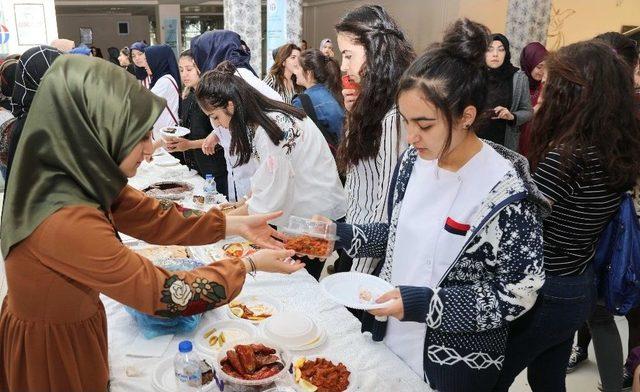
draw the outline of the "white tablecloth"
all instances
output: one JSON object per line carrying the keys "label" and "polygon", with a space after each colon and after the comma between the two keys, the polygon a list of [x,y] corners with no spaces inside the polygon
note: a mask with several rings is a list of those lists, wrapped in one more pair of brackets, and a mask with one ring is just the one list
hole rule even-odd
{"label": "white tablecloth", "polygon": [[[318,282],[304,270],[291,275],[259,273],[255,279],[248,275],[242,294],[258,294],[268,295],[281,301],[284,309],[303,312],[314,319],[318,324],[328,332],[328,340],[318,348],[301,354],[307,355],[325,353],[343,360],[351,366],[353,371],[359,374],[360,391],[428,391],[429,389],[420,377],[416,374],[382,343],[372,341],[371,336],[360,332],[360,322],[343,307],[329,300],[322,294]],[[109,343],[109,358],[111,370],[111,391],[118,392],[153,391],[152,382],[152,374],[158,363],[175,355],[179,341],[193,338],[194,333],[183,336],[175,336],[161,358],[142,358],[126,356],[127,351],[138,335],[138,330],[132,317],[125,311],[123,306],[110,298],[102,296],[107,315]],[[144,164],[136,177],[130,180],[130,184],[139,189],[159,180],[177,180],[186,181],[201,189],[203,183],[202,179],[182,166],[168,167],[161,167],[151,164]],[[228,318],[224,307],[208,312],[202,322]],[[139,377],[128,377],[125,372],[128,366],[132,366],[142,372]],[[203,247],[193,248],[196,255],[201,254]],[[184,205],[191,204],[189,199]],[[221,246],[220,242],[212,246]]]}
{"label": "white tablecloth", "polygon": [[[359,376],[360,391],[427,391],[426,383],[382,343],[373,342],[370,335],[360,333],[360,322],[342,306],[334,303],[321,294],[319,284],[304,270],[303,270],[288,276],[277,274],[259,273],[255,280],[248,276],[242,294],[264,294],[278,299],[287,310],[300,311],[311,317],[328,332],[328,340],[316,349],[302,353],[306,355],[326,353],[346,361]],[[193,334],[181,336],[175,336],[162,358],[138,358],[126,356],[127,347],[135,340],[138,333],[134,321],[124,310],[122,305],[108,298],[103,297],[108,319],[109,343],[109,353],[111,369],[111,391],[152,391],[151,382],[152,372],[160,361],[175,356],[179,341],[193,338]],[[226,308],[222,307],[209,312],[202,321],[222,319],[228,319]],[[133,366],[142,371],[141,377],[126,377],[125,370],[127,366]]]}

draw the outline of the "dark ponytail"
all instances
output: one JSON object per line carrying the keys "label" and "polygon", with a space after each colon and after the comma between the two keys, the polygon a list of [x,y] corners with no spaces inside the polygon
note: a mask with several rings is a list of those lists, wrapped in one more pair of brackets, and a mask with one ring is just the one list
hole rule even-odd
{"label": "dark ponytail", "polygon": [[[442,42],[433,45],[408,68],[400,80],[396,100],[403,92],[413,89],[417,89],[443,114],[448,126],[448,136],[440,155],[446,154],[450,146],[453,127],[468,106],[476,107],[478,114],[483,112],[487,95],[487,77],[485,68],[485,54],[490,41],[490,33],[487,27],[483,25],[464,18],[456,21],[446,31]],[[476,129],[480,120],[477,116],[470,129]]]}
{"label": "dark ponytail", "polygon": [[317,83],[324,84],[338,102],[343,105],[342,89],[341,82],[341,75],[340,68],[336,60],[324,55],[319,49],[310,49],[303,52],[300,57],[300,64],[304,72],[311,72]]}

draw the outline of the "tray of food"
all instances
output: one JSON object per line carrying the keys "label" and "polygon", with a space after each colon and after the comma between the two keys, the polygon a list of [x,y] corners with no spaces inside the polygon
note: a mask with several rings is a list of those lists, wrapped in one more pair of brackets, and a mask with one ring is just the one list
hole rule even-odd
{"label": "tray of food", "polygon": [[233,319],[242,319],[247,320],[255,324],[258,324],[267,319],[279,311],[281,307],[280,302],[274,298],[264,295],[240,295],[228,304],[228,308],[229,316]]}
{"label": "tray of food", "polygon": [[339,238],[336,235],[336,225],[332,222],[319,221],[293,216],[291,216],[287,227],[280,229],[287,237],[284,244],[284,248],[295,250],[297,254],[314,257],[319,257],[326,258],[332,254],[335,241]]}
{"label": "tray of food", "polygon": [[190,195],[194,188],[192,184],[180,181],[160,181],[152,184],[142,190],[147,195],[159,199],[180,200]]}
{"label": "tray of food", "polygon": [[267,386],[288,373],[289,363],[289,357],[286,351],[267,339],[251,338],[225,344],[220,351],[214,364],[217,373],[226,382],[234,384],[249,386]]}
{"label": "tray of food", "polygon": [[323,356],[305,357],[301,357],[294,359],[292,363],[293,373],[293,380],[297,391],[304,392],[313,392],[317,391],[326,392],[349,392],[357,390],[358,386],[358,381],[355,374],[343,361],[322,355]]}

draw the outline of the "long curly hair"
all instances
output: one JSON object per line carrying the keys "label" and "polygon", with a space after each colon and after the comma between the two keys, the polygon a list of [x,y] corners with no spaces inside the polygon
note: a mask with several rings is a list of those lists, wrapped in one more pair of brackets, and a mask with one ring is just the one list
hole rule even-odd
{"label": "long curly hair", "polygon": [[344,171],[349,167],[363,160],[375,157],[380,147],[382,131],[382,121],[385,115],[394,105],[399,80],[404,72],[415,58],[415,52],[397,23],[382,7],[374,5],[364,5],[350,12],[335,26],[336,32],[349,34],[357,43],[365,47],[366,60],[361,70],[360,93],[352,109],[346,117],[346,130],[348,130],[339,147],[337,156],[340,169]]}
{"label": "long curly hair", "polygon": [[636,182],[640,174],[640,150],[639,125],[634,97],[633,77],[629,67],[609,46],[596,40],[575,43],[550,54],[546,61],[547,80],[542,93],[542,102],[532,124],[532,145],[529,159],[534,170],[549,150],[555,149],[560,152],[562,164],[569,173],[577,168],[571,166],[571,156],[577,154],[579,160],[584,160],[581,154],[592,148],[596,150],[607,177],[607,184],[611,190],[622,191],[631,188]]}
{"label": "long curly hair", "polygon": [[[288,43],[278,48],[275,55],[274,62],[269,71],[269,74],[273,76],[275,80],[276,91],[286,91],[285,78],[284,74],[285,72],[285,68],[284,64],[287,59],[292,53],[295,50],[302,52],[298,46],[292,43]],[[302,87],[296,85],[296,75],[291,75],[294,91],[295,93],[299,93],[303,91]]]}

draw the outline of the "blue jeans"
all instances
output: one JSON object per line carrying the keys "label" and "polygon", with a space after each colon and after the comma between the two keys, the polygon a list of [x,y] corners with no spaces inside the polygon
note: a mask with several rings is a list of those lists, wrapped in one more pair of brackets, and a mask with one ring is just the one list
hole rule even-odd
{"label": "blue jeans", "polygon": [[503,368],[493,392],[506,392],[518,374],[527,367],[527,377],[532,391],[566,392],[565,381],[566,371],[575,333],[592,314],[596,300],[596,291],[593,270],[590,266],[582,275],[565,277],[547,275],[545,283],[533,308],[526,314],[511,324]]}

